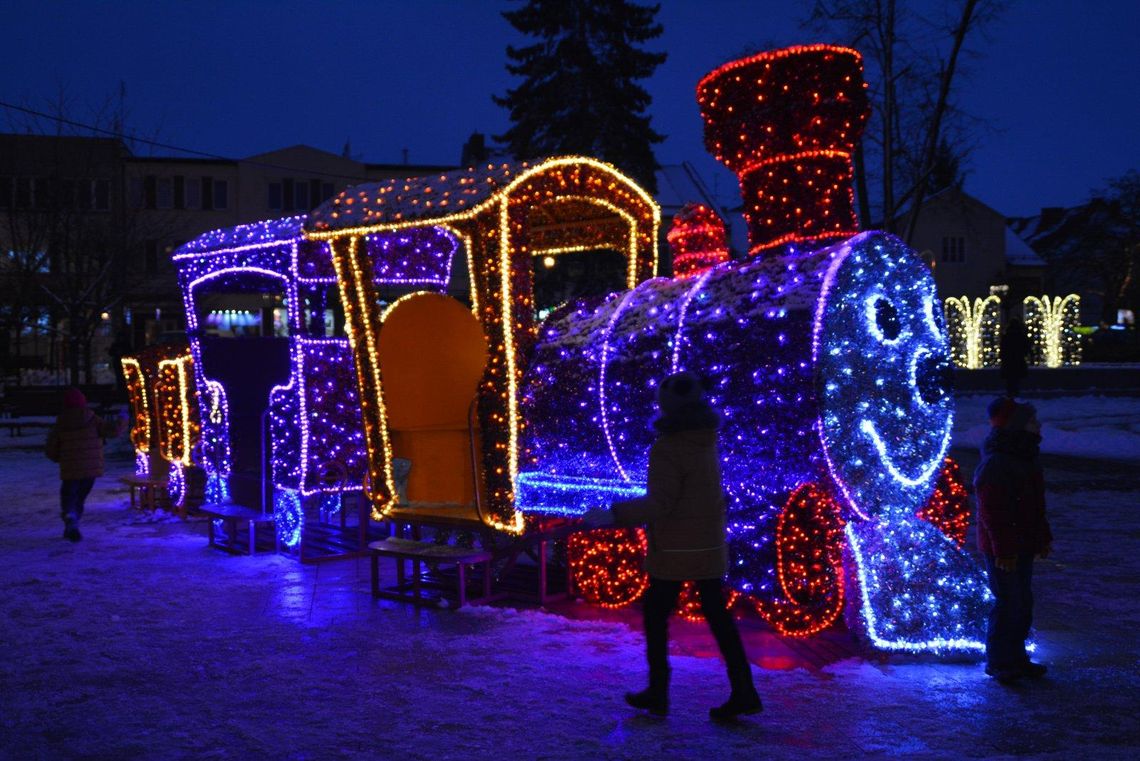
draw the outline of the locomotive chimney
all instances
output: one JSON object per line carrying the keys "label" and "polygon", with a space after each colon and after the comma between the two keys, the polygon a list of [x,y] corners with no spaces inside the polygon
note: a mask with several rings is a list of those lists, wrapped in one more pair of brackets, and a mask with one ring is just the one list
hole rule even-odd
{"label": "locomotive chimney", "polygon": [[697,85],[697,98],[705,125],[705,146],[721,162],[737,174],[743,198],[751,257],[790,244],[808,244],[850,236],[858,231],[853,200],[851,155],[869,114],[860,54],[852,49],[827,45],[810,45],[770,51],[726,63],[705,76]]}

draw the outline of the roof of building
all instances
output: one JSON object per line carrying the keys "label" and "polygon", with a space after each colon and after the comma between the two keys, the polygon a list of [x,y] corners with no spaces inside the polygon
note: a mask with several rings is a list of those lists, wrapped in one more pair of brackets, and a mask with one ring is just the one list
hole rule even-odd
{"label": "roof of building", "polygon": [[1037,267],[1045,267],[1046,263],[1017,233],[1008,226],[1004,228],[1005,236],[1005,256],[1006,264],[1010,266]]}

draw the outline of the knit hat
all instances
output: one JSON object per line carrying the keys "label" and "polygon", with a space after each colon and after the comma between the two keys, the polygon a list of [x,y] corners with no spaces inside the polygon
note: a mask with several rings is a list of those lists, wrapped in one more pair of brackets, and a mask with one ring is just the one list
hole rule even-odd
{"label": "knit hat", "polygon": [[683,371],[668,376],[662,380],[658,387],[658,404],[662,412],[666,414],[674,414],[686,408],[693,407],[709,408],[709,404],[701,381],[693,372]]}
{"label": "knit hat", "polygon": [[989,404],[987,410],[992,426],[1012,430],[1024,430],[1028,422],[1036,416],[1036,410],[1033,405],[1026,403],[1019,403],[1008,397],[1002,397],[995,400]]}
{"label": "knit hat", "polygon": [[72,387],[66,390],[63,395],[62,402],[63,407],[68,408],[83,408],[87,406],[87,399],[80,389]]}

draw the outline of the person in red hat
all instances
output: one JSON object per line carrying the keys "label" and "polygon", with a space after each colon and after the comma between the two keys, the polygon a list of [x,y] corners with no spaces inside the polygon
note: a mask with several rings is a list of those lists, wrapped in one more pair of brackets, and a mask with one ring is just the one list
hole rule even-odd
{"label": "person in red hat", "polygon": [[45,450],[46,455],[60,466],[61,490],[61,515],[65,525],[63,537],[73,542],[80,541],[79,521],[83,513],[85,500],[91,491],[96,478],[104,474],[104,461],[103,444],[105,439],[120,435],[125,427],[123,419],[103,420],[88,408],[86,396],[78,388],[69,388],[63,394],[62,409],[48,434]]}
{"label": "person in red hat", "polygon": [[1012,683],[1024,677],[1036,678],[1045,675],[1046,667],[1029,659],[1025,646],[1032,625],[1033,599],[1031,584],[1034,559],[1047,557],[1051,551],[1052,533],[1046,514],[1043,470],[1038,460],[1041,426],[1033,406],[1004,396],[987,407],[992,427],[982,446],[982,458],[975,472],[974,481],[978,506],[978,544],[985,561],[990,587],[996,599],[988,623],[986,649],[986,673],[1003,683]]}

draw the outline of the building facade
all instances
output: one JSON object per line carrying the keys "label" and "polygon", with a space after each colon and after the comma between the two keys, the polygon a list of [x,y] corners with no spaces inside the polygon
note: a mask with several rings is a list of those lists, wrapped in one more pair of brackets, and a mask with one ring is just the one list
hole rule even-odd
{"label": "building facade", "polygon": [[[120,139],[0,134],[0,251],[5,254],[0,271],[0,294],[5,298],[0,359],[8,376],[21,369],[39,368],[57,372],[71,363],[68,352],[87,342],[82,367],[106,381],[112,343],[117,351],[136,349],[185,329],[183,306],[170,256],[178,245],[211,230],[273,218],[303,214],[350,185],[398,177],[420,176],[454,168],[440,165],[370,164],[302,144],[241,159],[135,156]],[[40,288],[39,281],[60,283],[68,280],[64,301]]]}
{"label": "building facade", "polygon": [[923,206],[911,244],[932,269],[940,296],[944,298],[965,296],[971,299],[995,294],[1001,296],[1005,316],[1020,316],[1022,299],[1029,295],[1039,296],[1043,293],[1046,262],[1010,228],[1003,215],[958,188],[949,188],[931,197]]}

